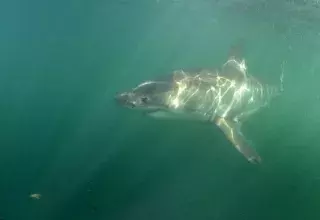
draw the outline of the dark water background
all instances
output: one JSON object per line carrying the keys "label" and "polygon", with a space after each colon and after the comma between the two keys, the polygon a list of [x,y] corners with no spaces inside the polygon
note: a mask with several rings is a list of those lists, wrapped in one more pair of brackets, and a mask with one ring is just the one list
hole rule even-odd
{"label": "dark water background", "polygon": [[[6,220],[106,219],[115,220],[200,220],[204,219],[235,220],[319,219],[320,189],[320,137],[319,133],[320,115],[320,51],[320,3],[316,0],[302,1],[262,0],[168,0],[42,1],[2,0],[0,4],[0,217]],[[270,107],[253,116],[244,126],[244,132],[263,157],[263,163],[260,167],[248,164],[215,127],[201,124],[187,122],[155,121],[115,105],[113,98],[115,93],[132,87],[141,81],[180,68],[207,67],[219,66],[227,57],[230,47],[239,40],[244,43],[243,53],[253,74],[270,83],[278,83],[282,63],[285,63],[285,93],[273,101]],[[41,199],[35,200],[28,197],[32,193],[41,193]]]}

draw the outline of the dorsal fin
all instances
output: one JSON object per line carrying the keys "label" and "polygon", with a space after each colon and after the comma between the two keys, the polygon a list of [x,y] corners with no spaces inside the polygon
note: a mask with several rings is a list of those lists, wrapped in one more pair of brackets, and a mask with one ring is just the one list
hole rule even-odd
{"label": "dorsal fin", "polygon": [[233,58],[229,58],[225,64],[223,64],[221,71],[221,75],[231,80],[236,80],[237,82],[241,82],[246,79],[246,68],[244,60],[240,61],[237,60]]}
{"label": "dorsal fin", "polygon": [[228,60],[223,65],[221,71],[221,75],[229,79],[235,80],[239,82],[245,80],[246,76],[246,68],[242,53],[244,44],[244,38],[243,40],[242,38],[237,40],[237,42],[232,45],[229,52],[228,56]]}
{"label": "dorsal fin", "polygon": [[243,56],[244,45],[245,43],[243,38],[239,39],[238,39],[231,47],[229,51],[228,58],[229,59],[234,58],[232,59],[240,60],[241,56],[242,58]]}

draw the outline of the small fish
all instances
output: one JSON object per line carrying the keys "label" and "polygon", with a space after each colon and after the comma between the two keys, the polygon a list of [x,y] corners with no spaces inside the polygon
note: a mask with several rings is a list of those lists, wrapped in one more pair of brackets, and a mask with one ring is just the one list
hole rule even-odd
{"label": "small fish", "polygon": [[42,196],[42,195],[38,193],[33,193],[35,194],[30,194],[29,197],[33,199],[39,200]]}

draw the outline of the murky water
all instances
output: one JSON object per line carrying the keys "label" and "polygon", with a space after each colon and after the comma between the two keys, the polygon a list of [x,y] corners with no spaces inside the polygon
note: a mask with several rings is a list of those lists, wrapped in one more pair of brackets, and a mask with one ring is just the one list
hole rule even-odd
{"label": "murky water", "polygon": [[[192,0],[89,1],[85,3],[78,1],[25,1],[14,0],[0,2],[0,135],[0,217],[6,220],[25,219],[79,219],[152,220],[203,219],[231,220],[280,219],[317,219],[320,194],[319,150],[320,100],[319,86],[320,78],[320,4],[318,0],[290,1],[230,0],[226,1]],[[116,105],[113,98],[117,92],[133,87],[142,81],[181,68],[209,68],[221,65],[226,59],[230,49],[236,42],[241,42],[243,54],[251,74],[269,83],[277,83],[283,67],[284,73],[284,93],[273,101],[270,106],[251,117],[243,126],[243,132],[264,159],[260,166],[251,165],[237,152],[216,127],[199,123],[154,120]]]}

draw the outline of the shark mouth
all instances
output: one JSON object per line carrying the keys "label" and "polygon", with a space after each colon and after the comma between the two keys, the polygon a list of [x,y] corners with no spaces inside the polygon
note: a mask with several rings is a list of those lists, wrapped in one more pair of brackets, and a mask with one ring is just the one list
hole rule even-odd
{"label": "shark mouth", "polygon": [[147,110],[145,113],[145,115],[146,115],[158,112],[159,111],[161,110],[159,109],[149,109],[151,110]]}

